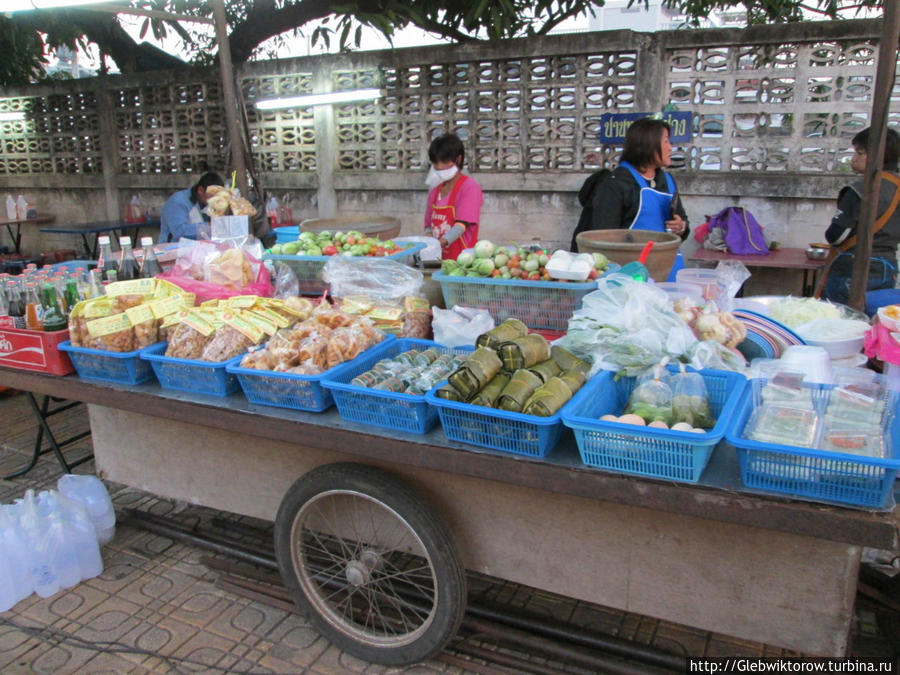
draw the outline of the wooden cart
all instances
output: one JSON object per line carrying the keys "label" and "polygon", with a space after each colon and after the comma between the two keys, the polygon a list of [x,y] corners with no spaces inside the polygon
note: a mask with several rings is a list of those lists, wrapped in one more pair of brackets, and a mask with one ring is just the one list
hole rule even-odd
{"label": "wooden cart", "polygon": [[862,547],[898,551],[897,513],[874,513],[753,494],[741,488],[733,448],[719,446],[699,486],[601,472],[583,466],[570,436],[546,460],[535,460],[449,443],[439,428],[423,436],[383,431],[342,421],[334,409],[316,415],[249,404],[240,394],[223,399],[163,391],[156,384],[113,386],[0,368],[0,385],[88,402],[97,469],[102,477],[162,496],[276,522],[276,550],[284,582],[317,627],[339,647],[369,661],[391,664],[415,663],[440,649],[456,631],[465,607],[465,568],[591,602],[816,655],[840,656],[846,652]]}

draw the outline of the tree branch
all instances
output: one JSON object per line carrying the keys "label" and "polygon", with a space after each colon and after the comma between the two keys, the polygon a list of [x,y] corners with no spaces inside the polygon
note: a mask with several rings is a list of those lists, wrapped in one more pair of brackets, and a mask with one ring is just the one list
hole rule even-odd
{"label": "tree branch", "polygon": [[233,27],[229,37],[233,63],[241,63],[246,61],[261,43],[286,31],[303,25],[313,20],[324,18],[330,14],[332,3],[327,0],[305,0],[277,9],[273,1],[256,2],[243,21]]}

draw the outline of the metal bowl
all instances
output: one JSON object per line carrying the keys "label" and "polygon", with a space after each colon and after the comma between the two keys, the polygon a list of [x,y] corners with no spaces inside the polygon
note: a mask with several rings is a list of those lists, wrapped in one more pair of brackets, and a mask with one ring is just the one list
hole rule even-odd
{"label": "metal bowl", "polygon": [[825,260],[828,254],[828,249],[822,248],[816,248],[810,247],[805,250],[806,257],[810,260]]}

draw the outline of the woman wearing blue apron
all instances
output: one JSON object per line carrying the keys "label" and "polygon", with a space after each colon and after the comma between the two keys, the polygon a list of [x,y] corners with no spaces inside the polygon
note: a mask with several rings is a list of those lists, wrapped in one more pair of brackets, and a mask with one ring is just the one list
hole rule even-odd
{"label": "woman wearing blue apron", "polygon": [[[634,122],[627,130],[621,163],[596,189],[593,199],[593,216],[592,229],[636,229],[671,232],[686,240],[690,230],[687,217],[677,193],[675,180],[662,169],[670,165],[672,148],[669,138],[669,125],[661,120],[645,118]],[[680,250],[668,278],[673,281],[678,270],[685,266]]]}

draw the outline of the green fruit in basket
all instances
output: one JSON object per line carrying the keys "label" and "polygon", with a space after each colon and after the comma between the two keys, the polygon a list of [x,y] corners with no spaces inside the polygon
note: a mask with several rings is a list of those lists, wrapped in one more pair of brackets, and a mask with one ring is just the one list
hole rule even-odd
{"label": "green fruit in basket", "polygon": [[268,251],[273,255],[281,255],[282,253],[283,245],[281,244],[276,244]]}
{"label": "green fruit in basket", "polygon": [[304,253],[305,255],[314,256],[319,256],[323,255],[323,251],[321,247],[315,244],[311,244],[306,247]]}
{"label": "green fruit in basket", "polygon": [[292,242],[288,242],[282,246],[282,253],[286,255],[296,255],[300,249],[300,242],[296,241]]}
{"label": "green fruit in basket", "polygon": [[302,241],[309,240],[316,240],[316,234],[312,232],[308,231],[304,231],[299,234],[298,240]]}

